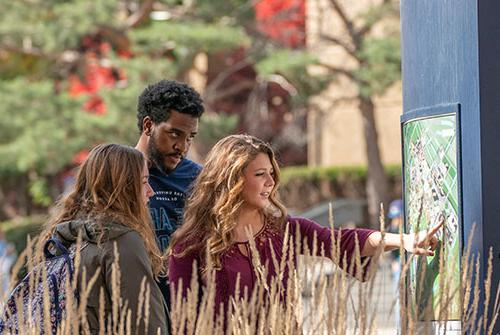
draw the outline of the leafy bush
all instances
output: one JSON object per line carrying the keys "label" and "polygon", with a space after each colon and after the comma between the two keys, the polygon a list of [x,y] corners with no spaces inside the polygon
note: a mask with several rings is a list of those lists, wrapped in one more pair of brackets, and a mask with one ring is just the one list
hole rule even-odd
{"label": "leafy bush", "polygon": [[8,241],[14,244],[18,256],[26,247],[27,236],[29,235],[32,237],[36,236],[40,232],[42,224],[43,224],[46,218],[45,216],[33,216],[29,217],[25,217],[17,220],[1,222],[0,225],[1,229],[5,232],[5,236]]}
{"label": "leafy bush", "polygon": [[[286,167],[281,170],[282,183],[286,184],[293,179],[303,179],[309,181],[316,181],[323,180],[336,181],[340,177],[346,177],[357,180],[366,179],[367,173],[367,167],[365,166],[326,167],[293,166],[292,166]],[[389,178],[401,177],[401,165],[389,165],[384,168]]]}
{"label": "leafy bush", "polygon": [[[288,208],[292,208],[298,211],[304,211],[311,207],[323,202],[341,198],[358,199],[362,199],[366,198],[366,190],[367,168],[363,166],[329,167],[290,166],[282,169],[280,194],[281,198]],[[386,172],[389,178],[389,199],[396,199],[401,197],[401,166],[397,165],[385,166]]]}

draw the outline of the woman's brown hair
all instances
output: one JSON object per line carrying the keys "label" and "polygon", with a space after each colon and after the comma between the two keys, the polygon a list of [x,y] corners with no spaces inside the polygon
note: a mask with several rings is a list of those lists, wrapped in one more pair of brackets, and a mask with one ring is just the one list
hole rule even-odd
{"label": "woman's brown hair", "polygon": [[81,166],[79,170],[73,190],[58,201],[54,207],[50,218],[40,236],[39,242],[41,245],[54,234],[56,225],[63,222],[79,218],[90,219],[96,219],[96,228],[99,232],[99,224],[112,220],[135,230],[142,238],[151,261],[154,275],[164,272],[164,264],[162,255],[156,242],[156,238],[152,228],[150,213],[143,198],[143,171],[145,164],[145,160],[141,152],[131,147],[117,144],[103,144],[95,147]]}
{"label": "woman's brown hair", "polygon": [[[199,253],[202,261],[208,260],[215,269],[221,268],[221,256],[234,242],[233,232],[236,225],[236,220],[243,201],[241,194],[244,186],[244,169],[261,153],[268,155],[274,170],[274,180],[275,184],[269,196],[270,206],[264,212],[264,216],[275,216],[273,222],[280,226],[285,222],[286,210],[277,198],[277,189],[279,185],[279,168],[273,151],[269,145],[258,138],[248,135],[231,135],[220,140],[211,150],[207,156],[204,167],[194,183],[191,194],[186,203],[184,222],[172,236],[169,253],[177,257],[182,257],[192,252]],[[180,244],[182,251],[175,254],[174,250]]]}

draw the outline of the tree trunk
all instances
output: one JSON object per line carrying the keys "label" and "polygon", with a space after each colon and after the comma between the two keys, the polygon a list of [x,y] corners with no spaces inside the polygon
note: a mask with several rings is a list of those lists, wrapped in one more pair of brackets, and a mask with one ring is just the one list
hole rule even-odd
{"label": "tree trunk", "polygon": [[380,229],[379,219],[380,211],[380,204],[383,203],[385,209],[388,202],[388,180],[382,162],[378,142],[378,137],[374,112],[375,108],[371,98],[360,97],[359,104],[359,108],[363,118],[363,124],[368,164],[366,187],[369,214],[371,227],[376,229]]}

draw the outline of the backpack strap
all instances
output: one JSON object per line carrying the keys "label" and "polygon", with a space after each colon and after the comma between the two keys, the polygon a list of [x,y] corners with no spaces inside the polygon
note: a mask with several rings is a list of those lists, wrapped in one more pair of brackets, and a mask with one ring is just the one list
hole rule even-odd
{"label": "backpack strap", "polygon": [[[48,239],[43,248],[45,257],[49,260],[53,258],[60,257],[64,257],[65,261],[68,266],[70,278],[70,280],[73,280],[73,276],[74,270],[70,252],[58,238],[54,237]],[[81,246],[80,251],[82,251],[88,244],[88,242],[84,242]]]}
{"label": "backpack strap", "polygon": [[[53,237],[49,239],[48,239],[44,246],[44,254],[47,259],[49,259],[63,255],[68,255],[69,257],[69,252],[68,250],[59,239]],[[60,255],[56,255],[58,251]],[[52,251],[53,249],[55,252],[54,254]]]}

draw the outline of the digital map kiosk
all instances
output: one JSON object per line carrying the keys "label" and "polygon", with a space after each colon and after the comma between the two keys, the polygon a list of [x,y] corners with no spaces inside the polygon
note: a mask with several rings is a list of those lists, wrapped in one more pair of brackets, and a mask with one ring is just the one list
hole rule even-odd
{"label": "digital map kiosk", "polygon": [[[470,285],[474,285],[477,279],[481,292],[479,299],[479,312],[484,313],[484,285],[490,247],[493,247],[493,266],[490,308],[487,317],[492,319],[491,311],[500,279],[500,22],[500,0],[401,0],[402,49],[403,113],[401,120],[403,163],[403,191],[405,214],[405,231],[424,230],[444,219],[446,223],[441,233],[442,247],[434,257],[417,257],[411,260],[407,280],[407,307],[419,310],[417,321],[432,326],[436,333],[443,332],[443,323],[447,334],[461,334],[464,330],[461,293],[450,300],[445,313],[438,301],[444,289],[461,291],[463,265],[461,258],[470,239],[472,256],[479,256],[479,274]],[[439,276],[440,259],[446,268]],[[498,319],[493,334],[498,334],[500,330]]]}

